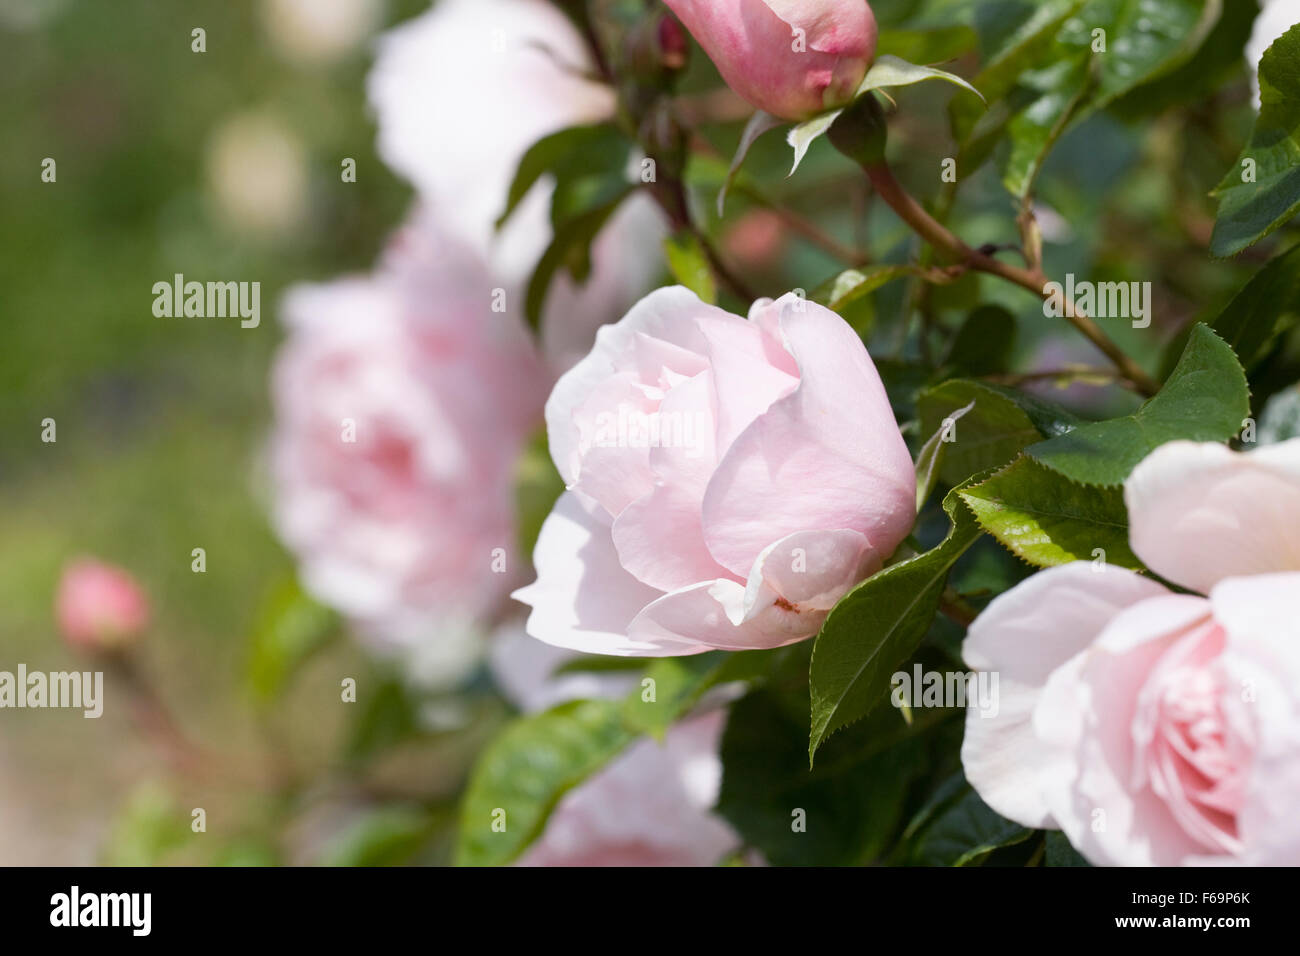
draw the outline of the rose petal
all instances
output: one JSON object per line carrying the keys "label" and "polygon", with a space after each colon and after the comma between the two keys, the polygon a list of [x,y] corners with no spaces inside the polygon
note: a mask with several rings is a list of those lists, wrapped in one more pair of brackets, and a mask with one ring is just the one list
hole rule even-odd
{"label": "rose petal", "polygon": [[1214,588],[1210,597],[1216,617],[1228,635],[1221,662],[1228,680],[1223,699],[1224,712],[1249,750],[1250,769],[1243,805],[1238,814],[1238,834],[1244,848],[1239,862],[1248,865],[1295,865],[1300,858],[1300,765],[1300,617],[1295,610],[1295,597],[1300,591],[1300,574],[1276,574],[1226,580]]}
{"label": "rose petal", "polygon": [[725,453],[704,497],[704,536],[714,557],[737,576],[747,574],[757,556],[774,540],[799,531],[817,529],[850,529],[864,534],[880,554],[890,554],[910,531],[915,503],[915,477],[912,463],[879,377],[861,341],[843,319],[819,305],[788,295],[767,308],[778,317],[788,350],[797,362],[802,376],[797,390],[776,402],[745,429]]}
{"label": "rose petal", "polygon": [[1207,857],[1206,849],[1183,829],[1163,799],[1148,785],[1134,786],[1134,768],[1139,764],[1133,736],[1140,694],[1159,658],[1193,629],[1210,621],[1210,602],[1194,596],[1166,594],[1137,603],[1114,618],[1084,655],[1073,696],[1056,693],[1057,683],[1050,681],[1042,697],[1046,710],[1069,698],[1081,709],[1077,718],[1080,733],[1073,763],[1075,778],[1058,781],[1047,792],[1052,818],[1082,855],[1097,865],[1181,865]]}
{"label": "rose petal", "polygon": [[638,332],[702,355],[706,345],[695,320],[705,316],[728,316],[724,311],[703,303],[689,290],[679,286],[658,289],[641,300],[617,323],[599,328],[591,352],[558,380],[547,402],[545,415],[551,454],[562,477],[570,486],[577,479],[582,459],[581,430],[575,416],[593,392],[620,368],[621,356],[636,353]]}
{"label": "rose petal", "polygon": [[693,653],[699,652],[692,644],[666,636],[647,642],[628,636],[628,623],[661,593],[642,584],[620,567],[607,527],[586,512],[572,493],[562,494],[542,528],[533,557],[539,575],[536,582],[515,592],[512,597],[532,607],[526,629],[533,637],[554,645],[581,651],[622,656]]}
{"label": "rose petal", "polygon": [[664,443],[649,450],[649,466],[656,482],[653,490],[628,506],[613,523],[612,536],[621,563],[626,570],[645,583],[663,591],[675,590],[701,581],[726,576],[726,571],[715,561],[705,545],[702,526],[701,503],[716,461],[714,442],[714,392],[711,374],[706,371],[674,388],[659,407],[658,418]]}
{"label": "rose petal", "polygon": [[817,630],[826,613],[791,611],[772,605],[753,617],[746,618],[746,588],[731,579],[702,582],[664,595],[645,607],[632,622],[628,631],[629,639],[641,643],[662,645],[661,656],[675,656],[717,649],[742,650],[779,647],[805,639]]}
{"label": "rose petal", "polygon": [[1240,454],[1215,443],[1171,442],[1160,447],[1137,466],[1125,485],[1133,550],[1153,570],[1175,583],[1206,593],[1224,577],[1300,569],[1300,438]]}
{"label": "rose petal", "polygon": [[1039,572],[991,602],[970,628],[962,649],[964,661],[973,669],[999,673],[999,708],[991,717],[969,710],[961,756],[966,776],[987,804],[1004,816],[1031,827],[1054,826],[1044,791],[1058,771],[1052,767],[1053,749],[1034,731],[1033,714],[1054,671],[1087,648],[1121,610],[1145,599],[1168,594],[1162,586],[1124,569],[1108,566],[1099,572],[1090,562],[1077,562]]}

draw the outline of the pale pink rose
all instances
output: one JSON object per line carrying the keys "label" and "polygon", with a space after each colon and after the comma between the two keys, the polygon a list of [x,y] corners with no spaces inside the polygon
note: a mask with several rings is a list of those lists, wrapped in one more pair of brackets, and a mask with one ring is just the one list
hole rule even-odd
{"label": "pale pink rose", "polygon": [[[447,232],[481,254],[500,283],[518,298],[553,235],[549,217],[550,178],[536,185],[500,231],[495,228],[521,157],[538,139],[566,128],[612,118],[616,100],[612,89],[590,79],[592,65],[584,43],[568,19],[548,0],[441,0],[431,10],[384,35],[368,83],[369,98],[378,119],[378,151],[385,162],[411,182]],[[591,276],[579,287],[563,272],[553,284],[544,309],[543,342],[545,353],[557,369],[565,368],[587,351],[597,326],[612,321],[652,285],[661,269],[661,257],[645,253],[657,247],[665,231],[658,211],[650,197],[638,193],[618,208],[593,245]]]}
{"label": "pale pink rose", "polygon": [[56,596],[55,613],[57,625],[70,644],[83,649],[115,649],[131,644],[149,624],[151,607],[137,581],[123,569],[88,558],[81,558],[69,563],[63,571]]}
{"label": "pale pink rose", "polygon": [[[494,312],[494,284],[476,255],[444,237],[426,216],[398,233],[374,274],[290,290],[282,309],[290,332],[274,369],[275,427],[272,448],[276,527],[300,561],[305,587],[380,638],[401,644],[433,640],[436,632],[464,636],[493,614],[515,581],[514,470],[523,444],[537,426],[547,379],[516,314]],[[442,646],[421,659],[429,670],[448,665]]]}
{"label": "pale pink rose", "polygon": [[1125,487],[1133,549],[1152,570],[1169,580],[1207,595],[1175,594],[1153,580],[1119,568],[1078,562],[1040,572],[992,602],[971,627],[962,652],[970,667],[1000,672],[1000,708],[993,718],[969,712],[961,758],[968,778],[992,809],[1027,826],[1060,828],[1084,857],[1101,865],[1300,864],[1300,619],[1293,606],[1300,589],[1300,439],[1246,454],[1219,445],[1176,442],[1161,447],[1137,467]]}
{"label": "pale pink rose", "polygon": [[660,289],[640,302],[617,324],[600,329],[593,352],[559,380],[546,406],[550,451],[568,487],[544,525],[533,557],[539,580],[514,595],[532,607],[527,631],[547,643],[589,652],[619,655],[674,656],[711,650],[777,647],[811,637],[845,591],[881,567],[912,527],[915,504],[914,469],[875,368],[859,338],[837,314],[793,295],[754,304],[749,321],[703,303],[686,288]]}
{"label": "pale pink rose", "polygon": [[708,54],[731,89],[754,106],[779,118],[798,121],[850,102],[875,56],[878,26],[867,0],[665,0]]}
{"label": "pale pink rose", "polygon": [[543,833],[517,862],[522,866],[710,866],[737,850],[740,840],[724,820],[711,812],[720,791],[722,768],[717,751],[727,715],[720,710],[684,720],[669,729],[662,743],[649,739],[639,740],[594,776],[565,795],[552,814]]}

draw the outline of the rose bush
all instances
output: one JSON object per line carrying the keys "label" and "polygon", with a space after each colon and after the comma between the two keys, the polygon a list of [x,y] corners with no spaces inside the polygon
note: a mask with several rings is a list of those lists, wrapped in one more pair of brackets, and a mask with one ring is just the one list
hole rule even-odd
{"label": "rose bush", "polygon": [[1089,861],[1111,865],[1183,865],[1232,861],[1256,866],[1296,861],[1300,847],[1300,677],[1300,619],[1291,607],[1300,581],[1300,439],[1246,454],[1215,444],[1176,442],[1162,446],[1136,468],[1125,487],[1133,549],[1151,569],[1169,580],[1208,595],[1176,594],[1153,580],[1123,569],[1077,562],[1043,571],[996,599],[973,624],[962,650],[969,666],[1001,675],[1001,710],[991,718],[969,709],[962,758],[967,777],[992,808],[1025,826],[1059,828]]}
{"label": "rose bush", "polygon": [[915,505],[914,468],[871,358],[852,329],[831,311],[793,295],[756,303],[747,320],[705,304],[684,288],[657,290],[618,323],[601,330],[592,353],[559,380],[546,406],[550,450],[568,489],[543,526],[534,557],[539,580],[514,595],[531,606],[528,633],[549,643],[595,653],[630,655],[683,655],[719,648],[777,647],[815,635],[827,612],[848,589],[881,567],[912,527]]}

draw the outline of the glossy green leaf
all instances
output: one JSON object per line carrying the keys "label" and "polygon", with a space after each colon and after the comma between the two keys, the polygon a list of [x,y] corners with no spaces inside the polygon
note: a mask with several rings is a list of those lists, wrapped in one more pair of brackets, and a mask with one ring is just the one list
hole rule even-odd
{"label": "glossy green leaf", "polygon": [[961,778],[950,782],[942,801],[928,809],[922,825],[911,827],[916,832],[911,842],[911,864],[927,866],[958,866],[977,865],[992,851],[1020,843],[1030,838],[1035,831],[1000,816],[985,804],[976,791]]}
{"label": "glossy green leaf", "polygon": [[943,503],[953,525],[944,541],[931,550],[883,569],[848,593],[829,614],[815,641],[810,671],[812,722],[809,747],[810,761],[831,733],[867,715],[874,707],[888,697],[890,676],[916,649],[936,614],[949,570],[981,534],[973,518],[953,493]]}
{"label": "glossy green leaf", "polygon": [[[990,101],[1005,100],[1005,113],[990,122],[1004,125],[1011,145],[1003,170],[1003,183],[1014,197],[1028,196],[1050,150],[1068,128],[1137,87],[1173,71],[1194,54],[1219,18],[1222,0],[1089,0],[1082,4],[1066,0],[1023,7],[1023,20],[1009,29],[1002,48],[974,81]],[[952,104],[953,127],[967,154],[978,134],[976,118],[966,104]]]}
{"label": "glossy green leaf", "polygon": [[1132,415],[1078,427],[1065,434],[1025,449],[1036,461],[1076,481],[1096,485],[1121,485],[1136,465],[1160,445],[1172,440],[1227,441],[1239,432],[1250,410],[1249,391],[1244,373],[1231,348],[1209,328],[1199,323],[1192,331],[1181,360],[1158,394]]}
{"label": "glossy green leaf", "polygon": [[923,434],[931,435],[943,429],[945,420],[952,417],[953,412],[973,402],[975,407],[947,431],[947,445],[939,472],[940,478],[949,485],[956,485],[972,475],[997,468],[1009,462],[1026,446],[1067,431],[1079,421],[1069,413],[1039,399],[986,383],[954,379],[928,390],[918,397],[917,408]]}
{"label": "glossy green leaf", "polygon": [[1294,26],[1271,45],[1259,62],[1260,110],[1249,143],[1214,192],[1220,202],[1211,242],[1211,253],[1221,257],[1233,256],[1276,230],[1300,211],[1300,25]]}
{"label": "glossy green leaf", "polygon": [[570,702],[514,722],[483,752],[472,774],[462,804],[456,860],[457,865],[502,865],[515,860],[539,834],[557,803],[571,789],[596,772],[628,745],[634,736],[623,724],[620,702],[600,700]]}
{"label": "glossy green leaf", "polygon": [[982,528],[1024,561],[1044,568],[1075,561],[1100,559],[1106,563],[1138,570],[1144,566],[1129,548],[1127,512],[1120,487],[1089,487],[1075,482],[1023,456],[1002,471],[960,492],[960,497],[972,511]]}
{"label": "glossy green leaf", "polygon": [[737,831],[748,846],[755,847],[772,866],[870,864],[889,845],[903,817],[904,802],[911,781],[927,767],[921,742],[895,711],[887,708],[833,738],[818,755],[819,767],[808,767],[806,722],[768,690],[753,692],[733,705],[721,745],[723,776],[717,810]]}
{"label": "glossy green leaf", "polygon": [[1266,264],[1237,294],[1214,321],[1211,326],[1233,349],[1246,369],[1250,370],[1264,358],[1279,336],[1295,325],[1300,315],[1300,244]]}

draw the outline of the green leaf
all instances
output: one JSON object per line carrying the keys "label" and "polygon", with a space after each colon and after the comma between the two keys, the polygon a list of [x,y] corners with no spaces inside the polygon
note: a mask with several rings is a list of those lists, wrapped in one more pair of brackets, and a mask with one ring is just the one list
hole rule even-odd
{"label": "green leaf", "polygon": [[847,865],[871,863],[889,844],[902,819],[905,798],[912,780],[927,767],[919,737],[890,708],[836,736],[819,754],[819,768],[809,771],[806,749],[806,724],[769,689],[750,693],[732,707],[721,745],[723,776],[717,809],[749,845],[758,849],[769,863],[776,866]]}
{"label": "green leaf", "polygon": [[1100,485],[1121,485],[1135,466],[1161,444],[1180,439],[1199,441],[1227,441],[1239,432],[1250,410],[1249,393],[1245,375],[1231,348],[1209,328],[1199,323],[1193,329],[1179,363],[1158,394],[1130,416],[1081,426],[1068,433],[1025,449],[1038,462],[1080,483]]}
{"label": "green leaf", "polygon": [[1284,254],[1273,259],[1258,272],[1237,294],[1210,326],[1234,349],[1244,367],[1249,371],[1265,358],[1278,337],[1292,327],[1300,316],[1300,244]]}
{"label": "green leaf", "polygon": [[[911,63],[896,56],[885,54],[877,56],[855,93],[854,100],[870,94],[875,90],[910,85],[929,80],[942,80],[966,90],[983,99],[979,90],[959,76],[930,67]],[[790,176],[796,171],[812,143],[826,132],[844,110],[838,109],[814,117],[794,126],[787,135],[787,142],[795,152]]]}
{"label": "green leaf", "polygon": [[953,339],[945,363],[960,375],[972,378],[1004,372],[1009,368],[1016,340],[1017,328],[1015,317],[1007,310],[999,306],[983,305],[971,312]]}
{"label": "green leaf", "polygon": [[[1082,5],[1072,0],[1038,3],[1027,18],[1008,31],[1009,40],[975,81],[990,101],[1006,100],[1006,112],[991,123],[1004,123],[1011,147],[1003,170],[1003,184],[1017,199],[1028,196],[1050,149],[1069,128],[1135,88],[1172,71],[1193,56],[1220,16],[1222,0],[1090,0]],[[989,133],[978,130],[975,115],[962,103],[952,104],[953,128],[966,153]],[[1094,51],[1098,30],[1104,31],[1105,52]]]}
{"label": "green leaf", "polygon": [[509,725],[480,756],[463,798],[456,859],[457,865],[503,865],[517,858],[542,831],[551,812],[566,793],[600,769],[627,746],[634,737],[621,720],[622,706],[618,701],[592,700],[569,702],[542,713],[521,718]]}
{"label": "green leaf", "polygon": [[255,701],[260,705],[268,704],[279,695],[302,664],[337,635],[339,620],[334,612],[316,602],[303,592],[296,579],[288,579],[277,585],[263,601],[251,633],[248,669],[248,683]]}
{"label": "green leaf", "polygon": [[1070,844],[1067,838],[1059,831],[1048,831],[1045,836],[1045,852],[1044,865],[1051,867],[1086,867],[1091,866]]}
{"label": "green leaf", "polygon": [[571,127],[546,136],[536,142],[521,159],[507,196],[506,206],[496,224],[500,228],[540,178],[549,174],[555,178],[558,190],[578,181],[604,178],[608,176],[623,177],[631,147],[630,143],[612,123],[602,123],[594,125]]}
{"label": "green leaf", "polygon": [[717,290],[713,272],[702,244],[697,236],[688,232],[682,232],[664,239],[664,248],[669,269],[672,275],[679,283],[692,291],[703,301],[709,304],[717,304]]}
{"label": "green leaf", "polygon": [[[661,739],[669,726],[690,710],[707,690],[722,683],[753,680],[766,674],[775,659],[776,652],[764,650],[738,652],[716,652],[657,660],[647,668],[639,685],[624,699],[623,714],[625,725],[634,732],[648,734]],[[647,699],[652,687],[654,700]]]}
{"label": "green leaf", "polygon": [[1144,567],[1129,547],[1127,512],[1120,487],[1095,488],[1079,484],[1022,456],[1005,469],[982,482],[967,488],[959,494],[983,528],[1017,556],[1029,563],[1043,568],[1096,557],[1094,550],[1101,549],[1104,562],[1138,570]]}
{"label": "green leaf", "polygon": [[949,485],[956,485],[972,475],[992,470],[1008,463],[1025,447],[1044,438],[1062,434],[1077,424],[1078,420],[1069,413],[1044,401],[987,383],[956,379],[941,384],[921,394],[916,403],[924,435],[941,431],[954,411],[974,402],[975,407],[952,428],[939,472],[940,478]]}
{"label": "green leaf", "polygon": [[942,80],[974,94],[983,102],[984,98],[978,89],[969,82],[958,76],[932,67],[915,64],[889,54],[878,55],[858,88],[856,97],[874,90],[910,85],[929,80]]}
{"label": "green leaf", "polygon": [[539,328],[546,297],[556,273],[562,268],[566,268],[576,281],[584,282],[590,273],[590,245],[621,202],[631,191],[631,185],[623,185],[616,196],[556,226],[552,241],[543,254],[529,282],[526,293],[525,314],[528,325],[535,330]]}
{"label": "green leaf", "polygon": [[397,866],[411,862],[429,842],[434,830],[434,822],[427,813],[417,808],[395,806],[376,809],[366,814],[329,842],[322,851],[319,863],[324,866],[345,867]]}
{"label": "green leaf", "polygon": [[919,514],[937,483],[939,474],[946,452],[951,443],[944,440],[948,430],[946,422],[957,422],[974,408],[974,400],[968,405],[951,413],[940,428],[931,435],[918,454],[915,468],[917,489],[916,500],[916,509]]}
{"label": "green leaf", "polygon": [[[742,133],[736,152],[722,180],[717,199],[717,214],[720,219],[724,213],[726,197],[733,184],[748,153],[757,139],[770,130],[785,124],[783,120],[760,110],[751,117]],[[700,161],[692,156],[691,165],[695,165]]]}
{"label": "green leaf", "polygon": [[1273,232],[1300,211],[1300,25],[1296,25],[1267,49],[1259,63],[1260,111],[1250,139],[1234,167],[1226,175],[1213,194],[1221,200],[1210,244],[1211,254],[1221,257],[1233,256]]}
{"label": "green leaf", "polygon": [[950,492],[943,505],[953,524],[946,538],[934,549],[886,568],[851,590],[831,611],[815,641],[810,671],[812,722],[809,746],[810,763],[823,742],[835,731],[865,716],[888,695],[891,674],[910,656],[925,635],[937,611],[949,570],[981,534],[969,511]]}
{"label": "green leaf", "polygon": [[516,523],[520,555],[531,556],[543,523],[564,489],[564,483],[556,468],[549,452],[546,430],[543,426],[538,430],[524,450],[516,467],[515,482]]}
{"label": "green leaf", "polygon": [[[1086,0],[1041,0],[1034,4],[988,5],[979,11],[983,16],[1014,17],[1014,21],[1003,20],[993,25],[986,24],[986,32],[991,28],[1001,35],[1002,39],[995,52],[986,57],[987,63],[973,81],[990,103],[1002,99],[1013,89],[1018,79],[1028,70],[1041,64],[1044,50],[1066,19],[1081,7]],[[950,106],[956,139],[967,140],[981,111],[969,99],[957,98]]]}
{"label": "green leaf", "polygon": [[881,264],[843,271],[813,291],[811,298],[834,311],[840,312],[853,303],[888,283],[896,280],[915,277],[923,274],[924,270],[912,265],[885,265]]}
{"label": "green leaf", "polygon": [[909,827],[916,832],[910,847],[910,862],[916,865],[957,867],[980,863],[988,854],[997,849],[1021,843],[1031,837],[1035,831],[1001,817],[985,804],[976,791],[963,779],[958,778],[956,787],[951,780],[945,790],[946,799],[938,805],[929,807],[923,825]]}
{"label": "green leaf", "polygon": [[793,175],[801,163],[812,143],[826,132],[839,116],[842,110],[824,113],[796,125],[787,134],[787,142],[793,150],[793,162],[789,175]]}

